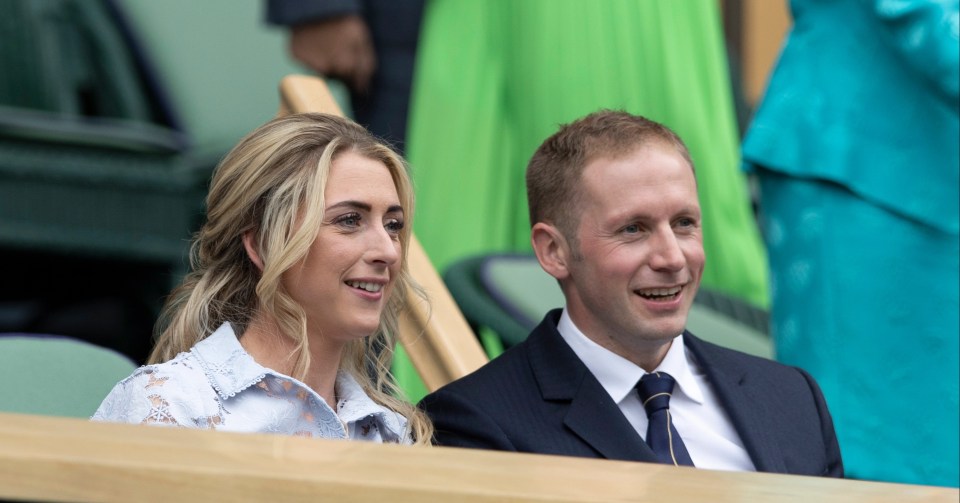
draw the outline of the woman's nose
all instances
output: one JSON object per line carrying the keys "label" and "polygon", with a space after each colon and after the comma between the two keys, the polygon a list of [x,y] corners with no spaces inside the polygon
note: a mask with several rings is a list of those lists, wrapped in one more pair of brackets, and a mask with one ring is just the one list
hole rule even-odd
{"label": "woman's nose", "polygon": [[398,238],[383,227],[376,227],[370,234],[368,259],[372,262],[381,262],[389,266],[394,264],[400,259],[401,251],[401,244]]}

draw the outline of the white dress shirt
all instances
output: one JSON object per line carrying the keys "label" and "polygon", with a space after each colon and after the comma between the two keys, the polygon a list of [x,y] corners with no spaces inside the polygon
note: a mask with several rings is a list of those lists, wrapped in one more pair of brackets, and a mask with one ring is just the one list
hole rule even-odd
{"label": "white dress shirt", "polygon": [[[740,438],[705,374],[700,368],[692,354],[685,347],[682,333],[674,341],[656,371],[666,372],[677,381],[669,403],[673,423],[697,468],[742,471],[755,471],[755,467]],[[641,367],[595,343],[579,330],[564,309],[557,328],[562,337],[608,393],[640,436],[645,439],[648,422],[647,415],[634,387],[646,372]]]}

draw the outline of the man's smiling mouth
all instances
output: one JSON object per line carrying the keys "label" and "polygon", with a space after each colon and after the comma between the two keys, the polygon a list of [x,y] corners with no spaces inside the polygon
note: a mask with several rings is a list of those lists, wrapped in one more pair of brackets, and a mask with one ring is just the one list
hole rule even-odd
{"label": "man's smiling mouth", "polygon": [[655,300],[670,300],[675,298],[682,291],[683,287],[681,286],[672,286],[674,287],[662,288],[653,288],[636,290],[637,294],[646,299]]}

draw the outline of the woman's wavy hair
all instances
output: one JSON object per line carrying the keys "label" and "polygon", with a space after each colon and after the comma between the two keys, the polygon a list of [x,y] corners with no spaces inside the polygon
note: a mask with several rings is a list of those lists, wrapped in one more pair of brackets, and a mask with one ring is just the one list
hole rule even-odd
{"label": "woman's wavy hair", "polygon": [[[429,444],[433,429],[425,414],[399,398],[399,392],[389,372],[395,346],[400,312],[406,307],[408,291],[423,297],[422,290],[411,280],[406,259],[411,237],[414,205],[413,186],[402,158],[356,123],[342,117],[309,112],[274,119],[244,137],[215,168],[207,200],[207,219],[193,240],[190,253],[191,271],[169,296],[155,327],[156,344],[149,358],[151,363],[166,361],[195,344],[229,321],[238,335],[243,333],[256,313],[265,312],[275,320],[281,333],[296,343],[294,377],[303,380],[310,363],[306,315],[302,307],[291,298],[281,283],[281,276],[305,257],[318,232],[323,217],[324,193],[332,162],[347,151],[384,163],[394,181],[407,224],[399,234],[403,252],[401,272],[388,299],[376,334],[349,343],[339,366],[353,375],[374,401],[407,417],[411,433],[417,444]],[[243,236],[251,231],[263,266],[262,273],[249,258],[243,245]]]}

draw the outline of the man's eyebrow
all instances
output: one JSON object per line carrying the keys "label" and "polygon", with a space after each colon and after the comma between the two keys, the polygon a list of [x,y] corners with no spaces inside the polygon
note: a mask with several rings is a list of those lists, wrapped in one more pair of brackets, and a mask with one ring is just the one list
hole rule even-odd
{"label": "man's eyebrow", "polygon": [[[649,213],[641,211],[639,212],[625,212],[610,216],[606,221],[612,224],[618,224],[622,222],[638,222],[645,223],[656,218]],[[699,206],[690,205],[679,208],[674,214],[674,217],[679,216],[685,216],[692,215],[702,217],[702,213]]]}

